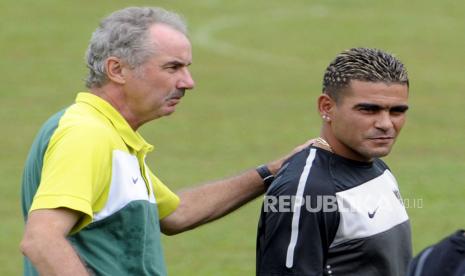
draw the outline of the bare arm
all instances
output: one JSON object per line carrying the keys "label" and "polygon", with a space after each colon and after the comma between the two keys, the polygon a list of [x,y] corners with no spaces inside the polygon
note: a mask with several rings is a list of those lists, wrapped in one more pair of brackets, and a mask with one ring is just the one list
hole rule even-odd
{"label": "bare arm", "polygon": [[20,245],[21,250],[24,255],[28,257],[38,271],[40,275],[89,275],[79,257],[67,240],[66,237],[79,218],[79,213],[70,209],[62,208],[56,209],[44,209],[32,211],[29,215],[24,235]]}
{"label": "bare arm", "polygon": [[[188,190],[183,191],[179,194],[180,200],[180,204],[174,212],[161,221],[161,229],[163,233],[170,235],[176,234],[193,228],[221,217],[231,212],[265,192],[263,181],[254,168],[233,177],[199,186]],[[314,140],[310,140],[296,148],[288,155],[284,157],[267,164],[268,167],[273,174],[277,173],[284,161],[294,153],[299,151],[311,144]]]}

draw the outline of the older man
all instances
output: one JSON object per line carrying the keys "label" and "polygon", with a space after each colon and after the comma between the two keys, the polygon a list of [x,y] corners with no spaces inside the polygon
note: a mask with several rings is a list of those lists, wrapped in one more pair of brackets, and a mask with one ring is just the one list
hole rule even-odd
{"label": "older man", "polygon": [[187,90],[194,88],[194,81],[188,68],[192,61],[191,45],[186,33],[186,26],[178,15],[158,8],[128,8],[116,12],[104,19],[93,34],[87,53],[88,78],[87,83],[88,92],[79,93],[74,104],[52,116],[41,129],[29,154],[23,176],[22,195],[23,214],[27,223],[20,250],[25,254],[25,275],[62,275],[165,275],[166,271],[160,241],[160,231],[169,234],[179,233],[220,217],[239,207],[264,192],[264,179],[271,179],[282,163],[283,159],[246,171],[238,176],[204,185],[177,195],[172,192],[156,177],[145,163],[145,155],[153,149],[136,130],[145,123],[173,113]]}
{"label": "older man", "polygon": [[407,73],[402,63],[392,55],[376,49],[354,48],[339,54],[326,70],[323,81],[323,93],[318,99],[318,108],[323,121],[319,143],[296,154],[286,162],[267,192],[259,224],[257,245],[257,275],[343,275],[384,276],[405,275],[411,255],[411,244],[409,220],[401,199],[396,180],[385,163],[378,158],[388,155],[405,122],[408,105],[408,80]]}

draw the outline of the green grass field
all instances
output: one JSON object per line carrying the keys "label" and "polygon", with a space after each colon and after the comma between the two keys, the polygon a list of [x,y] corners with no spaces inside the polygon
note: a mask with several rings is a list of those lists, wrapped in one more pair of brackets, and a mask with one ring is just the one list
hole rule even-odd
{"label": "green grass field", "polygon": [[[83,80],[86,73],[83,57],[90,36],[100,19],[112,11],[130,5],[157,5],[183,13],[189,22],[194,54],[192,71],[198,86],[186,96],[175,115],[143,126],[141,133],[157,148],[147,162],[166,184],[176,190],[233,174],[286,153],[297,144],[319,134],[320,119],[317,115],[315,101],[320,92],[322,75],[327,64],[341,50],[356,46],[377,47],[393,52],[403,60],[409,70],[411,82],[409,120],[391,155],[386,160],[397,177],[404,198],[422,199],[423,208],[409,208],[413,231],[415,253],[458,228],[465,228],[465,130],[465,90],[464,66],[465,56],[465,2],[448,0],[380,1],[343,0],[293,1],[225,1],[215,0],[181,1],[110,1],[6,0],[0,2],[0,116],[2,132],[0,163],[0,275],[21,275],[22,261],[18,246],[23,230],[19,193],[22,167],[32,140],[44,120],[57,110],[70,104],[78,91],[84,90]],[[255,267],[255,238],[261,200],[256,200],[228,217],[190,232],[162,239],[170,275],[253,275]]]}

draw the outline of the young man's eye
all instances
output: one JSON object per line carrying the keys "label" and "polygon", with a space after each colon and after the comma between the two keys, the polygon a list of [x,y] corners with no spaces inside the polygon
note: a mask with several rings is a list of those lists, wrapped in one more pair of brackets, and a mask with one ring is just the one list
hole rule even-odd
{"label": "young man's eye", "polygon": [[380,109],[369,107],[362,107],[358,109],[360,110],[358,111],[361,111],[363,113],[374,113],[378,111]]}
{"label": "young man's eye", "polygon": [[371,104],[360,104],[356,106],[355,109],[361,113],[366,114],[373,114],[379,112],[381,109],[381,107],[377,105]]}

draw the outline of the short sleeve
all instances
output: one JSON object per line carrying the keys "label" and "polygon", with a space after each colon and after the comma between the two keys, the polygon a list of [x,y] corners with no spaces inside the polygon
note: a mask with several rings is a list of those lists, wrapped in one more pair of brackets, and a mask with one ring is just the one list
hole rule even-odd
{"label": "short sleeve", "polygon": [[[305,162],[313,163],[307,157],[308,151],[303,151],[293,158],[278,175],[265,196],[258,229],[257,248],[257,275],[322,275],[328,252],[329,247],[337,230],[338,219],[337,206],[331,210],[323,210],[318,199],[328,196],[334,196],[334,192],[329,187],[326,176],[318,173],[319,169],[310,171],[309,175],[304,172]],[[302,205],[296,205],[296,199],[300,198],[298,190],[302,189]]]}
{"label": "short sleeve", "polygon": [[105,132],[101,127],[89,125],[80,125],[71,127],[61,128],[59,127],[52,137],[45,153],[44,158],[41,181],[31,207],[30,211],[41,209],[51,209],[63,207],[77,211],[83,214],[77,225],[72,230],[73,233],[81,229],[91,222],[93,217],[94,203],[108,187],[111,176],[111,142]]}
{"label": "short sleeve", "polygon": [[149,174],[151,179],[158,208],[159,216],[160,220],[172,213],[178,206],[180,201],[179,197],[173,192],[157,177],[150,171]]}

